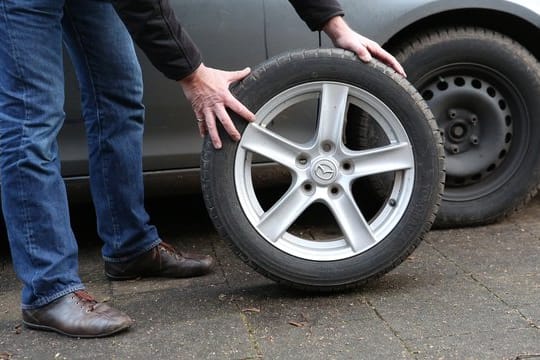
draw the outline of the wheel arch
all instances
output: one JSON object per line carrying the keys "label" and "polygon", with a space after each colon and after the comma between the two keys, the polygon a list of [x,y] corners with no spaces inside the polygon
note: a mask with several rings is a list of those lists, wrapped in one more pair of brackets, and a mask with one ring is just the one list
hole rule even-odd
{"label": "wheel arch", "polygon": [[419,35],[433,29],[444,27],[466,26],[483,27],[506,35],[518,42],[525,47],[538,59],[540,59],[540,44],[537,40],[540,33],[540,15],[528,9],[520,7],[521,13],[516,12],[512,13],[497,9],[475,8],[466,8],[443,11],[418,19],[391,36],[383,45],[388,51],[395,52],[404,44],[414,39]]}

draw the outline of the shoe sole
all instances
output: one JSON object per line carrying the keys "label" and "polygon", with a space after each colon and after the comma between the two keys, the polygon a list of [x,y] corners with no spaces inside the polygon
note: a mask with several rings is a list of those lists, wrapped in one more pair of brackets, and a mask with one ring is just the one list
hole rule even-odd
{"label": "shoe sole", "polygon": [[23,320],[23,324],[28,328],[38,330],[54,332],[58,333],[62,335],[74,338],[98,338],[107,337],[128,329],[131,327],[131,324],[126,325],[119,328],[106,333],[95,335],[87,335],[73,334],[67,333],[59,329],[50,326],[34,324]]}
{"label": "shoe sole", "polygon": [[105,273],[106,277],[111,280],[115,281],[119,281],[134,280],[140,278],[142,278],[142,276],[138,275],[132,276],[134,275],[128,276],[120,276],[112,275],[108,273]]}
{"label": "shoe sole", "polygon": [[116,281],[122,281],[139,279],[144,278],[158,278],[181,279],[185,279],[198,277],[207,275],[213,272],[213,268],[212,268],[205,272],[190,274],[181,276],[175,275],[168,275],[160,273],[150,274],[138,275],[124,276],[120,276],[112,275],[108,273],[104,273],[109,280]]}

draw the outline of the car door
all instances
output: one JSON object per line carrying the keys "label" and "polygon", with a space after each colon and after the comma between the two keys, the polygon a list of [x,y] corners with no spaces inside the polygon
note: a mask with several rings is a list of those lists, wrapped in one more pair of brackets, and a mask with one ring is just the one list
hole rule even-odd
{"label": "car door", "polygon": [[[354,30],[382,44],[405,27],[412,21],[420,16],[418,9],[432,4],[435,12],[446,1],[437,0],[391,0],[379,1],[357,0],[339,0],[345,12],[345,19]],[[320,46],[317,32],[311,32],[294,11],[288,0],[264,0],[264,4],[266,16],[266,27],[269,57],[294,48],[312,48]],[[323,47],[333,46],[324,34],[321,38]]]}
{"label": "car door", "polygon": [[[171,0],[172,5],[181,23],[188,31],[202,52],[204,61],[207,66],[231,70],[240,69],[246,66],[252,66],[263,61],[266,55],[264,33],[264,14],[262,0]],[[166,78],[153,67],[144,55],[138,49],[138,55],[143,69],[146,115],[144,142],[144,170],[149,171],[192,168],[198,167],[201,142],[193,113],[178,84]],[[78,87],[72,66],[66,57],[66,122],[59,137],[64,177],[87,176],[87,151],[81,114]]]}

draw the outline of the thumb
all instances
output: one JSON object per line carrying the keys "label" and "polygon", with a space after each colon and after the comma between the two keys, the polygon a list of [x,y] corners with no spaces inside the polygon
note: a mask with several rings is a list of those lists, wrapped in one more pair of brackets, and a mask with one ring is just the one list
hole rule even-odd
{"label": "thumb", "polygon": [[243,79],[250,74],[251,70],[249,67],[247,67],[242,70],[231,72],[230,82],[234,82],[239,81]]}
{"label": "thumb", "polygon": [[365,62],[369,62],[373,59],[372,58],[371,54],[366,47],[362,46],[361,46],[356,49],[356,53],[361,60]]}

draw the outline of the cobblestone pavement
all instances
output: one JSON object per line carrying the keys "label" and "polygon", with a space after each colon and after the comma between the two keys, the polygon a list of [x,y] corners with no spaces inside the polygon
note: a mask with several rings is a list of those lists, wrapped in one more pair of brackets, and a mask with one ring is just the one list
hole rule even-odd
{"label": "cobblestone pavement", "polygon": [[187,280],[161,280],[153,279],[123,282],[110,282],[105,278],[99,253],[100,244],[95,235],[92,210],[89,205],[80,204],[73,207],[72,219],[80,245],[80,272],[91,293],[132,315],[137,324],[129,331],[111,338],[92,340],[69,339],[55,334],[28,330],[21,326],[18,303],[20,286],[14,275],[4,235],[0,242],[0,359],[237,359],[540,359],[540,197],[533,201],[528,207],[501,223],[484,227],[430,232],[427,238],[412,256],[391,273],[355,291],[323,296],[293,291],[279,286],[257,274],[232,255],[213,230],[198,196],[155,200],[148,206],[163,238],[178,246],[214,254],[220,262],[217,270],[209,276]]}

